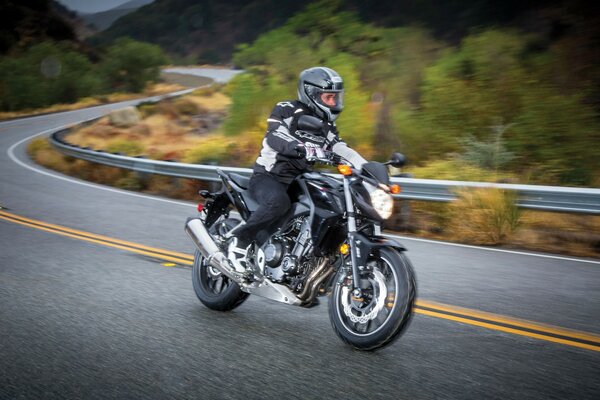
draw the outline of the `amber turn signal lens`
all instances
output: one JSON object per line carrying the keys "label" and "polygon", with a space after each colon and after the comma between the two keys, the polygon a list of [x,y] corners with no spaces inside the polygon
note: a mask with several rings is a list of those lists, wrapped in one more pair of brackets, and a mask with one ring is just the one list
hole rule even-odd
{"label": "amber turn signal lens", "polygon": [[349,253],[350,247],[348,244],[345,243],[341,245],[339,249],[341,254],[346,255]]}
{"label": "amber turn signal lens", "polygon": [[338,165],[338,170],[342,175],[347,176],[351,175],[352,174],[352,170],[351,166],[342,164],[340,165]]}
{"label": "amber turn signal lens", "polygon": [[401,189],[399,185],[398,185],[395,184],[390,186],[390,192],[393,194],[397,194],[401,192]]}

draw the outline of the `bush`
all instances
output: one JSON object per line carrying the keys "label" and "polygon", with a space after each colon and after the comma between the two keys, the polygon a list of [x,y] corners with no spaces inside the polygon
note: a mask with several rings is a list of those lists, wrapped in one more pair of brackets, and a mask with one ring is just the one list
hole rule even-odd
{"label": "bush", "polygon": [[168,63],[168,59],[158,46],[146,43],[136,41],[126,38],[116,40],[113,45],[109,47],[100,64],[100,68],[107,80],[111,89],[138,92],[142,91],[148,82],[154,82],[158,81],[160,74],[160,66]]}
{"label": "bush", "polygon": [[206,111],[201,108],[198,104],[191,100],[187,98],[181,98],[174,101],[174,106],[178,113],[184,115],[196,115]]}
{"label": "bush", "polygon": [[223,137],[222,135],[215,135],[202,142],[202,144],[186,152],[183,161],[184,163],[197,164],[212,164],[210,163],[222,164],[228,157],[230,148],[236,145],[233,139]]}
{"label": "bush", "polygon": [[458,199],[449,204],[449,219],[447,229],[455,240],[476,244],[495,245],[500,244],[510,239],[520,224],[521,211],[516,204],[516,192],[490,188],[466,189],[458,191]]}
{"label": "bush", "polygon": [[111,153],[120,153],[129,156],[134,156],[143,154],[144,150],[143,146],[137,142],[129,140],[121,139],[113,141],[108,145],[106,150]]}
{"label": "bush", "polygon": [[82,97],[86,97],[99,92],[102,88],[102,79],[98,77],[91,62],[83,55],[77,52],[67,45],[50,42],[44,42],[31,47],[24,52],[13,56],[0,59],[0,111],[14,111],[23,109],[44,107],[57,103],[71,103]]}
{"label": "bush", "polygon": [[141,181],[137,177],[135,172],[130,172],[125,176],[119,179],[114,182],[114,186],[122,189],[134,191],[141,191],[144,187]]}
{"label": "bush", "polygon": [[515,180],[515,177],[509,173],[504,173],[492,172],[465,161],[460,158],[456,157],[450,159],[434,161],[426,164],[424,166],[408,168],[406,171],[412,173],[415,178],[424,179],[452,180],[463,181],[496,182],[502,181],[502,182]]}

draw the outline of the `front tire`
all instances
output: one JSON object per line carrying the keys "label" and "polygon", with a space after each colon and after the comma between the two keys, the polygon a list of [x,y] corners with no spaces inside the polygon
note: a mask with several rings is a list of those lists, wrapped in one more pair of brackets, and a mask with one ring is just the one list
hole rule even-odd
{"label": "front tire", "polygon": [[[199,251],[196,251],[192,271],[192,281],[194,290],[199,300],[208,308],[219,311],[229,311],[235,309],[246,300],[249,294],[242,291],[238,285],[219,271],[207,264],[206,260]],[[220,222],[216,223],[209,229],[209,233],[213,236],[217,234],[217,226],[224,232],[233,228],[240,221],[230,218]]]}
{"label": "front tire", "polygon": [[340,278],[334,288],[329,306],[329,315],[334,331],[344,342],[359,350],[372,351],[388,345],[397,339],[409,324],[416,295],[416,284],[413,271],[409,260],[405,255],[392,248],[384,248],[379,250],[378,256],[369,258],[366,269],[361,272],[359,279],[363,294],[362,298],[357,299],[352,296],[352,281],[344,276]]}

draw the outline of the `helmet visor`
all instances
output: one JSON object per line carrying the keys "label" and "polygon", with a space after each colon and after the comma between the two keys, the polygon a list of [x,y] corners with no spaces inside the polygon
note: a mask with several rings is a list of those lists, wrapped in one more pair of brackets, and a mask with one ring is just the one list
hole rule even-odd
{"label": "helmet visor", "polygon": [[334,112],[340,112],[343,108],[343,104],[344,90],[333,90],[329,89],[327,90],[316,88],[314,99],[317,103],[332,110]]}

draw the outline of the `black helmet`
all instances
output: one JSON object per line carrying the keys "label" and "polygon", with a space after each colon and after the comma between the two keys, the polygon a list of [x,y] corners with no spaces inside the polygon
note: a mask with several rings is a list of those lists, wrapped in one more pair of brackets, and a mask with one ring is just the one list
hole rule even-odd
{"label": "black helmet", "polygon": [[[325,67],[315,67],[304,70],[300,74],[298,85],[298,96],[300,101],[305,104],[320,117],[329,121],[335,121],[343,108],[343,98],[344,94],[343,81],[339,74],[333,70]],[[330,94],[330,96],[321,96],[325,94]]]}

